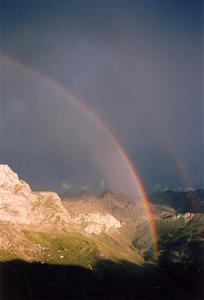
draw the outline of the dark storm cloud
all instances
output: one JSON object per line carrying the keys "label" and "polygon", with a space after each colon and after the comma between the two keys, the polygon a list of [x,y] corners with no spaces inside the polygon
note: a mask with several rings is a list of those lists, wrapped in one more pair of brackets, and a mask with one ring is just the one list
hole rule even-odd
{"label": "dark storm cloud", "polygon": [[[113,1],[80,1],[43,1],[4,1],[2,8],[2,51],[16,57],[70,89],[96,111],[113,131],[124,146],[145,183],[148,190],[153,189],[157,184],[174,187],[183,185],[175,161],[175,155],[186,170],[191,184],[196,187],[203,185],[203,168],[202,164],[203,154],[203,120],[202,75],[203,69],[202,58],[203,46],[202,42],[203,36],[202,1]],[[21,109],[17,98],[14,111]],[[80,164],[85,164],[81,158]]]}

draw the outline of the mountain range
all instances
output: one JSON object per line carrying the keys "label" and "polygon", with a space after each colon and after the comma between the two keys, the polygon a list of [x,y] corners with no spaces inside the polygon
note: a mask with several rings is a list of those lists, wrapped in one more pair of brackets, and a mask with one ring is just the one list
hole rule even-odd
{"label": "mountain range", "polygon": [[2,282],[0,290],[2,300],[13,299],[33,299],[37,300],[54,299],[157,299],[202,299],[204,293],[201,281],[204,274],[204,239],[203,190],[184,192],[158,192],[150,195],[150,205],[154,215],[152,222],[156,224],[159,253],[159,258],[155,257],[152,247],[152,239],[157,239],[151,235],[146,214],[140,201],[131,197],[106,190],[100,197],[84,192],[77,194],[65,193],[60,197],[54,192],[34,192],[27,183],[22,180],[6,165],[0,165],[0,270]]}
{"label": "mountain range", "polygon": [[164,192],[156,192],[150,195],[150,200],[153,204],[162,205],[166,205],[173,208],[178,212],[185,213],[185,212],[204,213],[204,191],[203,189],[199,189],[195,191],[191,190],[184,192],[174,191],[168,190]]}

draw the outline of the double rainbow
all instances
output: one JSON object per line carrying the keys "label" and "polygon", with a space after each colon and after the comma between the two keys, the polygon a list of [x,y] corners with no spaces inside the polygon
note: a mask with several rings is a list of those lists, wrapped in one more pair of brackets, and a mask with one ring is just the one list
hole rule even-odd
{"label": "double rainbow", "polygon": [[82,101],[82,99],[77,96],[73,95],[68,89],[61,85],[57,83],[53,80],[45,76],[29,66],[24,64],[17,60],[8,56],[0,54],[0,58],[6,63],[13,65],[27,72],[31,75],[40,80],[49,87],[64,96],[70,101],[74,101],[87,115],[91,119],[99,125],[104,131],[107,135],[110,142],[114,145],[123,161],[125,164],[134,184],[136,193],[139,194],[140,199],[142,202],[146,216],[151,236],[152,248],[153,254],[156,261],[158,261],[159,257],[158,239],[157,228],[156,230],[155,220],[152,208],[145,191],[143,185],[137,172],[122,145],[118,142],[117,138],[109,128],[105,124],[95,111],[94,111]]}

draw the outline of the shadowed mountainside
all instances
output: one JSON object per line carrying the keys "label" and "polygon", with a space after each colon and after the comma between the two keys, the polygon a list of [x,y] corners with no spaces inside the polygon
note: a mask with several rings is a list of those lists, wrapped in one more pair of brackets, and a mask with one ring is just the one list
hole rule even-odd
{"label": "shadowed mountainside", "polygon": [[127,262],[115,263],[108,261],[98,261],[95,267],[94,271],[79,266],[67,265],[66,266],[32,263],[28,263],[21,261],[11,261],[0,264],[1,287],[0,290],[1,300],[79,300],[93,300],[97,299],[102,300],[157,300],[169,299],[201,300],[204,293],[202,282],[203,274],[204,269],[200,267],[200,273],[196,265],[185,267],[179,264],[170,265],[161,263],[158,267],[149,265],[139,266]]}

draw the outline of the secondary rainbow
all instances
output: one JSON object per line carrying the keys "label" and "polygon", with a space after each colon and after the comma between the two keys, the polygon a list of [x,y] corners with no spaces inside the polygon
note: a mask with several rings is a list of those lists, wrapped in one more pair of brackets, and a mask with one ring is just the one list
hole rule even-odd
{"label": "secondary rainbow", "polygon": [[36,77],[41,80],[47,85],[53,89],[71,100],[87,113],[89,115],[87,116],[97,123],[104,131],[108,136],[111,142],[116,148],[124,162],[130,174],[132,179],[135,186],[136,191],[139,195],[143,205],[149,227],[150,232],[151,236],[152,248],[155,260],[158,261],[159,257],[158,236],[155,221],[154,215],[151,204],[150,204],[144,188],[139,176],[136,171],[126,152],[118,141],[116,137],[113,133],[104,123],[95,111],[94,111],[83,102],[81,98],[72,94],[68,89],[61,85],[57,83],[53,80],[47,77],[30,67],[30,66],[26,65],[18,60],[6,55],[0,54],[1,59],[8,63],[13,64],[18,67],[26,71],[30,74]]}

